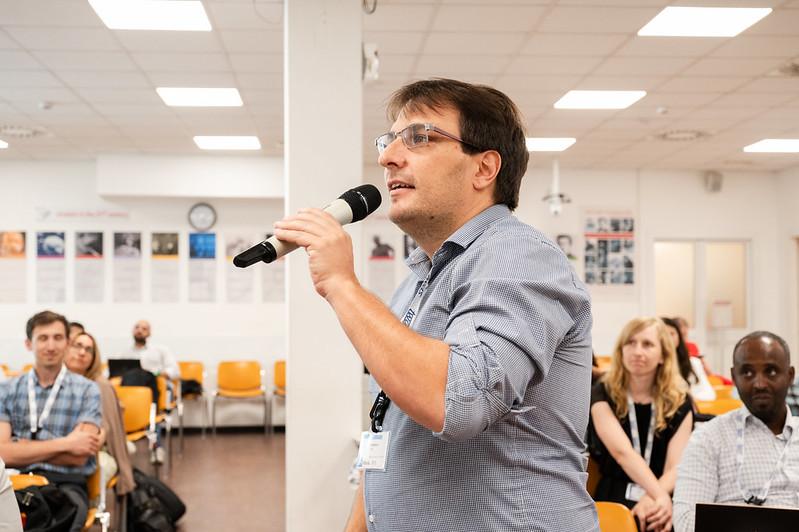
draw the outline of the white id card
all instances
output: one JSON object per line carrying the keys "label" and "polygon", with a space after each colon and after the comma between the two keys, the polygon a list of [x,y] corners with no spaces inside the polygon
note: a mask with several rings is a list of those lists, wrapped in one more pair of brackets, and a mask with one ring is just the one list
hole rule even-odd
{"label": "white id card", "polygon": [[361,437],[357,462],[356,467],[360,469],[385,471],[388,447],[390,436],[390,431],[376,433],[369,431],[364,431]]}
{"label": "white id card", "polygon": [[628,483],[626,490],[625,497],[626,499],[631,501],[638,502],[646,493],[644,489],[638,485],[634,483]]}

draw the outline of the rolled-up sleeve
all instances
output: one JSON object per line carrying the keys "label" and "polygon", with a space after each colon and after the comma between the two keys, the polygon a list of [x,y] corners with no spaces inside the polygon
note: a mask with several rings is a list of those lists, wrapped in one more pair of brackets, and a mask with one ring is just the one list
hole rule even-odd
{"label": "rolled-up sleeve", "polygon": [[[575,323],[571,309],[579,307],[579,300],[587,302],[587,295],[578,292],[571,268],[563,255],[548,243],[538,240],[520,241],[513,239],[490,242],[471,264],[465,265],[470,275],[453,275],[451,315],[444,340],[450,347],[445,402],[445,417],[443,431],[433,434],[447,441],[464,441],[479,434],[513,410],[529,408],[523,401],[528,385],[546,377],[556,350]],[[529,250],[530,260],[518,262],[520,245]],[[514,261],[503,262],[501,257],[515,257]],[[515,253],[509,253],[507,248],[514,248]]]}
{"label": "rolled-up sleeve", "polygon": [[11,419],[11,414],[10,409],[12,406],[9,401],[10,391],[10,383],[7,379],[7,381],[0,383],[0,421],[10,423]]}
{"label": "rolled-up sleeve", "polygon": [[718,465],[718,452],[713,443],[712,434],[708,434],[710,427],[700,427],[693,434],[684,452],[679,466],[673,498],[673,523],[675,532],[693,532],[695,527],[695,510],[697,502],[712,502],[716,500],[719,486]]}

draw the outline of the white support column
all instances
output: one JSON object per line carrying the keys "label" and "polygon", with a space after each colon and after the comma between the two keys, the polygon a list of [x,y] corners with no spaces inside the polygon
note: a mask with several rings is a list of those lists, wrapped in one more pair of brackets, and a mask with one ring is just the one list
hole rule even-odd
{"label": "white support column", "polygon": [[[286,530],[290,532],[314,532],[343,529],[354,495],[347,481],[347,475],[356,451],[354,439],[360,432],[362,364],[340,327],[332,309],[314,291],[308,274],[306,253],[298,251],[289,256],[287,267],[287,347]],[[285,172],[286,212],[292,213],[305,206],[323,206],[346,190],[362,183],[361,0],[291,0],[284,2],[285,96]],[[361,240],[358,226],[349,229],[357,246]]]}

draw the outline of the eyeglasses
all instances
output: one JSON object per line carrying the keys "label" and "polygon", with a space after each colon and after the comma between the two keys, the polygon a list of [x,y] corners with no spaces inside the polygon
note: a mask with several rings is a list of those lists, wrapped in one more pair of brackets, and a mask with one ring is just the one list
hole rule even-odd
{"label": "eyeglasses", "polygon": [[71,347],[78,351],[84,351],[89,354],[93,354],[95,349],[91,346],[89,346],[77,343],[72,343]]}
{"label": "eyeglasses", "polygon": [[379,136],[375,140],[375,144],[379,153],[382,154],[385,150],[397,137],[401,137],[404,144],[408,149],[414,149],[428,144],[430,136],[428,131],[433,131],[439,134],[468,146],[479,151],[483,150],[465,141],[460,138],[441,129],[432,124],[426,123],[413,123],[398,132],[390,131]]}

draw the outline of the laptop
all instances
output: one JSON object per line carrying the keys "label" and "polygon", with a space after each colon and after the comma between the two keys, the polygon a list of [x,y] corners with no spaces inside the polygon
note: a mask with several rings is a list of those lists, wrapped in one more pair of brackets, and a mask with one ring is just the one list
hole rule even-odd
{"label": "laptop", "polygon": [[696,503],[696,509],[695,532],[790,532],[799,530],[799,509],[769,507],[739,504]]}
{"label": "laptop", "polygon": [[130,370],[137,369],[141,369],[141,364],[139,359],[125,359],[121,358],[117,359],[109,357],[108,362],[109,378],[120,377]]}

